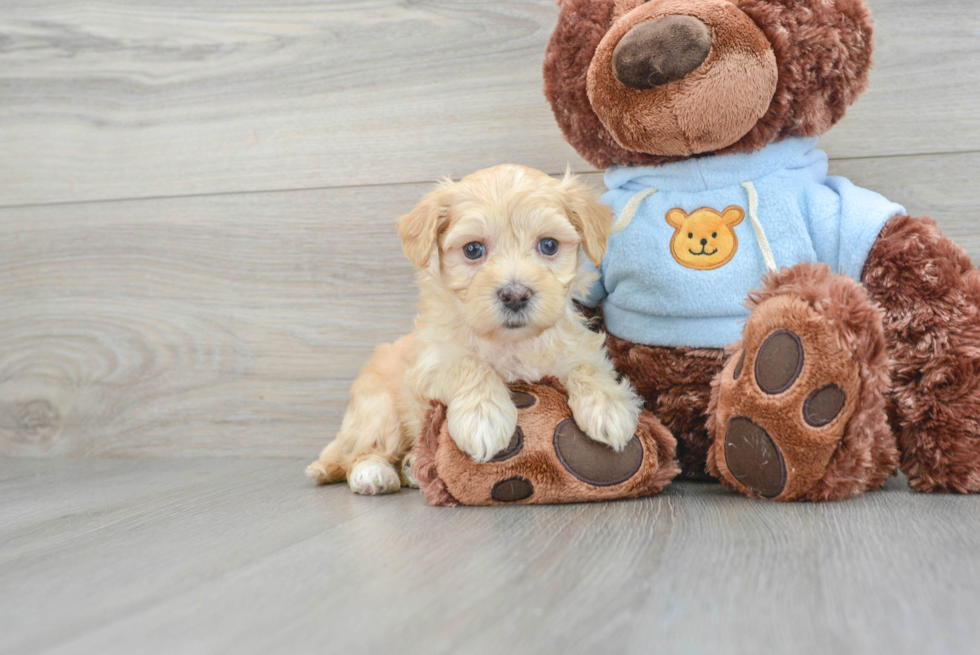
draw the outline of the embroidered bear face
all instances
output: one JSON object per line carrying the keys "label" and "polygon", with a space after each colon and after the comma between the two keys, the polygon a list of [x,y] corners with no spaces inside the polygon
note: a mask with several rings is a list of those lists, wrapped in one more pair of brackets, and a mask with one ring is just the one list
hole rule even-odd
{"label": "embroidered bear face", "polygon": [[701,208],[689,214],[680,209],[672,209],[666,213],[666,222],[676,229],[671,240],[671,252],[676,261],[687,268],[702,270],[711,270],[723,266],[733,258],[738,248],[738,240],[733,227],[741,223],[745,215],[741,207],[731,206],[721,212],[708,208]]}

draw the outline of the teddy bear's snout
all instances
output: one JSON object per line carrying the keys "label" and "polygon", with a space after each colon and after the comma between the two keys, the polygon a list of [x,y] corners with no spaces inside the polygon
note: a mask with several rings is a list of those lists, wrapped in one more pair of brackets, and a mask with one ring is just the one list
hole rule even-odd
{"label": "teddy bear's snout", "polygon": [[707,25],[692,16],[672,15],[643,22],[635,26],[624,35],[615,48],[612,59],[613,72],[618,80],[627,86],[636,89],[649,89],[684,78],[700,66],[709,55],[712,45],[712,34]]}

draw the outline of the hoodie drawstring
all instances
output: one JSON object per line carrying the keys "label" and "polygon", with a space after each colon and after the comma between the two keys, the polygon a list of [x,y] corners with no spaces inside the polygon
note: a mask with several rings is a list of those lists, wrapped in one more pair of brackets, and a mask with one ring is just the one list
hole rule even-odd
{"label": "hoodie drawstring", "polygon": [[766,235],[758,216],[758,211],[759,199],[757,191],[751,181],[747,181],[742,185],[746,190],[749,202],[748,213],[754,230],[767,268],[769,272],[777,272],[777,268],[773,254]]}
{"label": "hoodie drawstring", "polygon": [[651,186],[633,195],[624,207],[619,217],[612,227],[610,234],[615,234],[622,231],[627,227],[635,215],[641,203],[647,198],[657,192],[657,189]]}

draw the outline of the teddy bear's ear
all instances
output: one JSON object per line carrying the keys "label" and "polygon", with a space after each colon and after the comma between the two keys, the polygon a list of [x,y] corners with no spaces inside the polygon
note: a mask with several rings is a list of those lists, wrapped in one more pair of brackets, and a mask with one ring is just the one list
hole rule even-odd
{"label": "teddy bear's ear", "polygon": [[445,220],[448,207],[447,191],[452,185],[452,181],[446,180],[436,189],[426,194],[412,210],[397,221],[397,229],[402,241],[403,252],[414,265],[421,270],[427,268],[440,224]]}
{"label": "teddy bear's ear", "polygon": [[599,200],[595,192],[585,184],[581,182],[567,171],[560,184],[567,217],[581,236],[583,248],[590,261],[598,268],[606,252],[613,222],[613,213],[610,207]]}
{"label": "teddy bear's ear", "polygon": [[676,208],[668,211],[666,215],[666,222],[676,229],[680,229],[683,225],[688,216],[684,211],[678,208]]}
{"label": "teddy bear's ear", "polygon": [[757,24],[769,40],[778,64],[779,83],[768,113],[760,122],[756,133],[747,137],[746,143],[758,147],[775,139],[779,135],[815,136],[823,133],[843,117],[845,111],[867,87],[874,49],[871,11],[864,0],[822,0],[818,1],[778,0],[734,0],[735,4]]}
{"label": "teddy bear's ear", "polygon": [[744,210],[740,207],[736,206],[729,206],[722,213],[722,219],[728,227],[734,227],[741,223],[744,218],[745,214]]}

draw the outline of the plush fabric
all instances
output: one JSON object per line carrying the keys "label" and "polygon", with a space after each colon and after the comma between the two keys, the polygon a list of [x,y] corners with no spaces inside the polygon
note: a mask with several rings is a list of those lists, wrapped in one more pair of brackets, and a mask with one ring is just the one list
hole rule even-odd
{"label": "plush fabric", "polygon": [[684,479],[705,480],[714,479],[707,473],[706,464],[707,453],[711,443],[706,426],[711,382],[721,370],[728,356],[723,349],[705,349],[654,347],[629,342],[608,334],[606,344],[613,362],[619,372],[627,377],[643,399],[646,406],[678,440],[677,455]]}
{"label": "plush fabric", "polygon": [[[413,470],[428,501],[435,505],[453,506],[458,505],[544,504],[597,501],[639,497],[658,493],[679,473],[675,458],[676,440],[652,414],[645,412],[641,415],[635,443],[621,454],[587,440],[574,426],[567,403],[567,392],[555,379],[547,379],[536,385],[512,384],[512,391],[529,395],[534,404],[519,409],[518,427],[521,437],[513,441],[515,447],[486,463],[478,464],[460,451],[448,433],[444,406],[435,402],[424,422],[423,434],[414,452]],[[597,477],[597,466],[604,462],[607,474],[612,464],[613,479]],[[559,433],[573,434],[572,447],[559,443]],[[624,469],[622,459],[634,457],[637,468],[628,465]],[[501,495],[514,500],[500,500]],[[623,470],[627,478],[620,481]]]}
{"label": "plush fabric", "polygon": [[[760,493],[733,476],[726,462],[725,433],[731,419],[744,415],[767,432],[786,465],[786,483],[773,500],[838,500],[878,487],[897,470],[899,452],[885,412],[885,395],[889,386],[889,365],[880,309],[870,299],[861,284],[833,273],[825,264],[802,264],[766,277],[764,288],[750,295],[751,316],[745,327],[742,342],[733,347],[733,357],[713,383],[708,426],[714,440],[708,457],[709,470],[731,488],[758,498]],[[801,368],[787,390],[768,394],[758,378],[758,360],[764,340],[780,330],[796,334],[802,347]],[[825,425],[814,425],[806,420],[805,404],[815,393],[832,385],[842,391],[843,405]],[[745,356],[738,379],[733,375],[744,351]]]}
{"label": "plush fabric", "polygon": [[[627,146],[615,138],[603,120],[620,121],[611,100],[599,100],[604,111],[596,112],[588,92],[590,68],[600,44],[617,22],[632,21],[635,15],[655,12],[664,0],[637,3],[608,0],[563,0],[558,24],[550,39],[544,62],[544,89],[564,136],[589,163],[602,169],[615,165],[655,165],[686,158],[688,151],[706,154],[755,151],[776,140],[790,136],[817,136],[842,118],[846,109],[867,86],[872,50],[872,29],[870,12],[862,0],[735,0],[732,7],[741,11],[765,38],[775,62],[776,82],[774,91],[764,84],[755,85],[756,99],[765,97],[766,106],[760,118],[745,132],[730,126],[720,130],[715,124],[702,126],[719,139],[707,139],[702,146],[664,155],[664,137],[646,144],[629,139]],[[674,14],[697,15],[717,4],[703,0],[671,0]],[[708,89],[684,82],[688,78],[660,87],[664,100],[677,103],[675,90],[683,89],[692,94]],[[651,134],[653,117],[661,112],[651,103],[644,103],[642,113],[632,119],[646,123],[645,134]],[[730,64],[722,57],[708,57],[717,67],[736,70],[743,50],[732,48]],[[677,130],[663,119],[667,141],[676,140]],[[751,89],[743,83],[727,91],[733,98]],[[699,115],[691,113],[690,119],[696,126]],[[708,149],[710,142],[729,141]],[[713,91],[712,101],[723,97]],[[730,134],[730,140],[719,138],[724,133]],[[710,67],[704,64],[695,74]],[[739,74],[727,79],[743,79]]]}
{"label": "plush fabric", "polygon": [[[614,22],[597,47],[587,74],[588,96],[591,106],[613,138],[625,149],[657,155],[684,156],[725,147],[745,135],[766,112],[777,85],[777,68],[774,55],[763,33],[746,15],[726,0],[658,0],[642,5]],[[666,84],[649,89],[630,88],[616,77],[614,54],[620,42],[647,25],[686,14],[710,26],[712,41],[708,58],[690,74]]]}
{"label": "plush fabric", "polygon": [[[899,460],[915,491],[980,493],[980,276],[963,251],[945,238],[931,220],[908,218],[902,208],[838,178],[828,178],[822,153],[795,154],[799,184],[773,185],[754,168],[760,162],[820,134],[836,123],[867,85],[873,47],[870,11],[861,0],[709,0],[560,0],[561,12],[544,60],[545,92],[567,141],[591,164],[607,169],[608,199],[619,213],[640,204],[625,230],[615,236],[588,302],[602,304],[610,354],[618,370],[639,390],[649,408],[678,438],[678,457],[686,477],[708,470],[740,493],[780,500],[834,500],[874,489],[893,473]],[[642,61],[630,80],[661,64],[660,41],[649,39],[651,51],[643,53],[644,34],[653,33],[685,55],[649,87],[616,79],[616,47],[630,33],[630,55]],[[703,48],[695,29],[638,27],[666,16],[696,16],[712,29],[712,51],[692,70]],[[759,217],[780,272],[762,278],[763,242],[752,228],[748,180],[758,192]],[[786,391],[765,386],[782,375],[796,339],[804,361]],[[730,68],[726,79],[739,84],[721,92],[710,76],[747,53],[756,58],[746,69]],[[767,105],[750,126],[741,123],[754,100]],[[764,84],[765,56],[775,61],[775,86]],[[717,99],[732,102],[732,114],[717,117]],[[726,185],[717,180],[719,167],[731,171]],[[700,253],[684,247],[686,238],[704,247]],[[763,288],[738,305],[756,281]],[[684,113],[697,105],[702,115]]]}
{"label": "plush fabric", "polygon": [[890,395],[890,417],[902,452],[901,466],[913,489],[924,492],[980,493],[980,274],[962,248],[943,236],[933,219],[902,216],[889,222],[869,255],[863,278],[870,295],[884,310],[884,330],[892,361]]}
{"label": "plush fabric", "polygon": [[616,44],[612,57],[612,68],[616,79],[628,87],[636,89],[648,89],[684,78],[700,66],[712,51],[712,31],[706,24],[691,16],[680,16],[674,15],[640,23],[633,28]]}
{"label": "plush fabric", "polygon": [[[742,326],[750,311],[742,305],[749,291],[759,286],[767,267],[750,217],[745,181],[751,181],[759,196],[758,215],[778,267],[789,267],[801,262],[820,261],[854,279],[860,278],[868,252],[888,218],[905,212],[902,207],[873,192],[858,188],[844,178],[827,177],[827,156],[816,147],[816,139],[790,138],[750,154],[733,154],[678,162],[655,167],[615,167],[606,172],[608,191],[603,198],[619,213],[635,194],[651,187],[658,191],[645,199],[625,229],[612,236],[598,279],[584,302],[593,307],[601,302],[607,331],[621,339],[646,345],[721,348],[739,339]],[[671,251],[676,240],[689,252],[714,252],[718,255],[680,260]],[[728,208],[741,209],[741,220],[731,228],[719,220]],[[693,268],[699,259],[709,261],[725,253],[729,249],[728,257],[709,270]],[[709,229],[699,230],[698,212],[708,212]],[[680,217],[690,214],[691,220],[671,221],[671,213],[680,210]],[[724,241],[730,229],[735,236],[734,244]]]}

